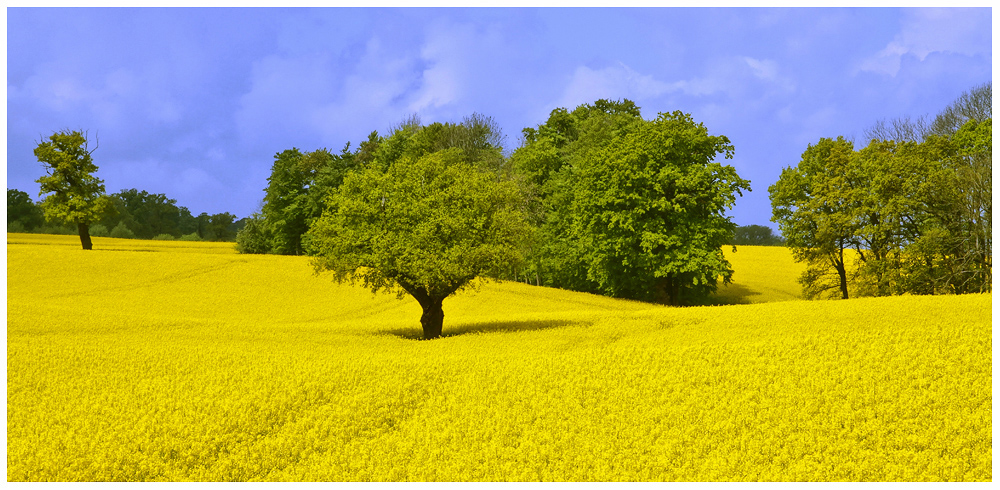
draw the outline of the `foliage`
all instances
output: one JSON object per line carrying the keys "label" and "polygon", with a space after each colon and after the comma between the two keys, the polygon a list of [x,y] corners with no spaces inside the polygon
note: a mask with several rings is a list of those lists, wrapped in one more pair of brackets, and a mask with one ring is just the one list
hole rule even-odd
{"label": "foliage", "polygon": [[113,227],[118,222],[122,223],[135,234],[136,238],[150,239],[157,235],[163,234],[178,235],[185,231],[190,232],[196,230],[192,227],[190,211],[185,208],[176,206],[176,200],[168,198],[165,194],[151,194],[144,190],[133,189],[122,190],[109,196],[117,212],[101,218],[100,223],[108,227]]}
{"label": "foliage", "polygon": [[8,230],[13,223],[19,224],[21,230],[29,231],[41,226],[44,222],[44,214],[39,206],[35,204],[27,193],[14,189],[7,189],[7,218]]}
{"label": "foliage", "polygon": [[721,278],[726,283],[732,274],[719,247],[730,240],[735,225],[722,213],[734,204],[734,195],[749,188],[749,182],[739,178],[732,167],[710,162],[720,152],[730,158],[733,148],[724,136],[710,136],[703,126],[684,113],[661,114],[654,121],[643,121],[638,107],[632,102],[602,100],[580,106],[571,112],[561,108],[553,111],[545,124],[524,130],[525,144],[513,153],[510,167],[531,186],[530,193],[535,199],[531,217],[540,230],[528,253],[528,276],[534,275],[538,284],[623,297],[677,304],[703,302]]}
{"label": "foliage", "polygon": [[853,144],[839,136],[836,140],[821,138],[816,145],[809,145],[797,167],[788,167],[783,170],[777,182],[768,188],[772,204],[773,216],[772,221],[779,224],[780,230],[797,261],[807,263],[807,268],[801,279],[806,296],[811,298],[826,295],[838,296],[844,299],[849,297],[847,270],[844,251],[849,248],[857,226],[852,214],[858,205],[863,189],[851,170]]}
{"label": "foliage", "polygon": [[109,236],[113,238],[120,238],[131,239],[136,238],[135,234],[126,226],[125,226],[124,222],[121,222],[113,228],[109,233]]}
{"label": "foliage", "polygon": [[174,240],[177,238],[172,235],[164,233],[153,237],[153,240],[161,240],[159,241],[168,240]]}
{"label": "foliage", "polygon": [[[890,124],[880,122],[866,133],[873,138],[867,146],[856,151],[848,141],[822,139],[814,148],[811,144],[797,168],[786,168],[778,182],[770,188],[774,220],[779,223],[797,259],[809,265],[801,280],[809,297],[837,288],[845,299],[850,289],[863,296],[989,292],[992,286],[992,143],[991,88],[990,82],[964,94],[927,125],[924,119],[899,118]],[[855,251],[853,263],[849,265],[843,254],[848,247]]]}
{"label": "foliage", "polygon": [[97,224],[90,227],[90,232],[91,236],[102,237],[110,237],[110,232],[107,227],[101,224]]}
{"label": "foliage", "polygon": [[254,254],[263,254],[270,253],[271,249],[271,238],[263,218],[260,214],[255,213],[251,217],[247,219],[243,228],[236,234],[236,248],[239,253]]}
{"label": "foliage", "polygon": [[750,245],[773,246],[781,246],[785,244],[784,240],[781,236],[775,235],[770,227],[761,225],[747,225],[745,226],[737,226],[735,230],[733,239],[730,243],[734,245]]}
{"label": "foliage", "polygon": [[520,260],[518,245],[528,231],[522,207],[522,197],[516,185],[496,172],[493,164],[502,149],[486,146],[473,153],[455,145],[450,125],[436,123],[425,127],[411,125],[399,128],[382,143],[369,167],[347,175],[342,184],[329,196],[326,210],[310,229],[307,241],[317,270],[330,270],[338,281],[358,281],[374,292],[384,290],[413,296],[425,309],[421,321],[427,338],[440,337],[443,318],[442,302],[447,297],[471,284],[476,278],[502,272]]}
{"label": "foliage", "polygon": [[536,284],[588,292],[601,292],[601,287],[588,273],[590,266],[586,259],[586,245],[574,224],[575,216],[571,211],[574,200],[578,177],[575,171],[579,160],[590,148],[598,148],[606,144],[619,133],[642,121],[639,108],[630,100],[610,101],[602,99],[592,104],[581,105],[571,112],[564,108],[554,109],[545,123],[536,128],[523,128],[524,144],[510,155],[510,168],[528,187],[526,193],[533,198],[528,205],[530,221],[539,229],[534,238],[525,244],[527,260],[524,272],[513,271],[512,277],[533,277]]}
{"label": "foliage", "polygon": [[592,147],[579,158],[572,208],[574,226],[587,251],[588,277],[596,282],[600,291],[613,296],[658,301],[674,305],[702,300],[715,290],[719,278],[729,283],[734,273],[720,250],[731,239],[735,225],[723,213],[734,204],[736,195],[749,188],[749,181],[739,178],[734,168],[711,161],[720,153],[731,159],[733,148],[726,136],[710,136],[706,128],[678,110],[670,114],[660,114],[656,120],[636,125],[602,145]]}
{"label": "foliage", "polygon": [[266,249],[260,249],[260,242],[251,249],[260,251],[247,253],[271,253],[289,255],[299,255],[305,252],[302,240],[311,223],[322,214],[326,196],[343,182],[344,177],[357,166],[355,155],[349,152],[349,142],[337,156],[324,148],[305,154],[294,148],[276,154],[264,200],[257,224],[259,229],[255,234],[258,240],[267,240]]}
{"label": "foliage", "polygon": [[232,228],[237,216],[227,212],[214,214],[209,217],[207,228],[202,237],[207,240],[216,241],[234,241],[236,233]]}
{"label": "foliage", "polygon": [[32,231],[33,233],[59,235],[78,235],[78,231],[65,224],[59,223],[51,223],[46,220],[46,223]]}
{"label": "foliage", "polygon": [[[7,479],[14,481],[992,481],[992,358],[991,295],[893,297],[822,303],[798,301],[729,307],[679,309],[507,282],[485,284],[477,294],[460,294],[449,300],[449,337],[440,342],[415,342],[417,304],[312,277],[307,257],[237,256],[231,244],[94,239],[109,252],[95,255],[73,249],[72,237],[8,236],[7,399]],[[776,247],[740,247],[733,259],[736,284],[749,276],[737,262],[739,255],[783,250]],[[80,324],[82,307],[90,320]]]}
{"label": "foliage", "polygon": [[280,254],[301,254],[301,235],[308,230],[306,203],[307,184],[311,176],[302,163],[302,153],[296,148],[276,154],[264,201],[262,214],[267,217],[274,251]]}
{"label": "foliage", "polygon": [[40,185],[40,196],[47,195],[41,202],[41,206],[47,219],[77,225],[82,247],[88,250],[93,247],[89,234],[89,225],[110,209],[110,202],[104,194],[104,186],[102,180],[93,175],[98,169],[93,160],[86,136],[79,131],[63,131],[52,134],[48,140],[39,143],[34,151],[35,156],[45,169],[46,175],[36,180]]}
{"label": "foliage", "polygon": [[196,232],[180,236],[177,240],[184,241],[201,241],[202,239],[197,232]]}

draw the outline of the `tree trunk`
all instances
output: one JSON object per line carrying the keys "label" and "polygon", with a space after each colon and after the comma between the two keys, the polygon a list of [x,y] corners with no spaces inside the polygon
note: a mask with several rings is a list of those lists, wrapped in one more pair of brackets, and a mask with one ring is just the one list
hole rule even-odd
{"label": "tree trunk", "polygon": [[442,332],[444,315],[442,305],[444,299],[439,299],[428,298],[428,300],[420,302],[423,309],[421,319],[421,323],[423,330],[425,339],[432,339],[440,337]]}
{"label": "tree trunk", "polygon": [[671,306],[679,306],[680,286],[680,281],[671,274],[666,277],[656,278],[654,285],[654,301]]}
{"label": "tree trunk", "polygon": [[78,222],[78,231],[82,246],[83,250],[92,250],[92,243],[91,238],[89,232],[89,223]]}
{"label": "tree trunk", "polygon": [[846,271],[846,265],[843,258],[843,249],[840,250],[839,260],[835,260],[834,265],[839,277],[839,286],[842,293],[842,299],[848,299],[848,289]]}

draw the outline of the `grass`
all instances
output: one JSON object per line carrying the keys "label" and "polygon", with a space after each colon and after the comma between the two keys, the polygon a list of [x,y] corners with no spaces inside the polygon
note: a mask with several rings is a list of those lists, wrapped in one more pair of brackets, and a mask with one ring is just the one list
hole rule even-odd
{"label": "grass", "polygon": [[775,247],[742,247],[730,258],[736,269],[735,284],[719,292],[727,301],[759,304],[673,308],[513,283],[492,283],[445,301],[445,338],[421,342],[418,304],[337,284],[313,274],[307,258],[237,255],[229,244],[94,238],[95,251],[81,251],[75,237],[8,234],[8,481],[200,480],[335,481],[439,480],[560,481],[806,480],[983,481],[992,480],[991,295],[880,298],[821,302],[796,301],[790,258]]}

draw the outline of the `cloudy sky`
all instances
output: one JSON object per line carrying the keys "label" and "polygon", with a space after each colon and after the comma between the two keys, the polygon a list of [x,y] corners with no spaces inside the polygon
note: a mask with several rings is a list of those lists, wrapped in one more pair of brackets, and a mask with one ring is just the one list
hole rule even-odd
{"label": "cloudy sky", "polygon": [[661,112],[684,111],[705,124],[711,134],[728,136],[737,150],[730,162],[752,187],[730,213],[738,224],[771,224],[767,187],[775,182],[783,167],[796,165],[806,146],[822,137],[857,137],[879,119],[936,114],[968,89],[992,80],[991,9],[830,8],[826,9],[551,8],[319,9],[127,9],[7,8],[7,185],[37,196],[41,166],[31,152],[40,140],[60,129],[83,129],[100,142],[94,158],[109,193],[132,187],[166,195],[194,212],[249,214],[258,208],[275,153],[294,147],[307,151],[324,147],[339,151],[349,140],[353,147],[375,129],[381,133],[415,112],[423,122],[454,121],[476,111],[497,119],[514,148],[523,128],[543,123],[554,107],[570,108],[602,98],[635,100],[648,120]]}

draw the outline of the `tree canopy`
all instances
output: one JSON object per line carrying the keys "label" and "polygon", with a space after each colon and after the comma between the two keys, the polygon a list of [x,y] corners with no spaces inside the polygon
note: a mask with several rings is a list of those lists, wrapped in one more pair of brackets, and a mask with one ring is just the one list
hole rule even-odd
{"label": "tree canopy", "polygon": [[850,172],[853,144],[841,137],[834,139],[822,138],[814,145],[809,145],[797,167],[784,168],[777,183],[769,187],[773,210],[773,219],[779,226],[796,260],[807,263],[807,269],[802,280],[808,297],[816,297],[834,289],[843,299],[848,298],[847,277],[847,264],[844,251],[850,248],[850,240],[854,233],[854,221],[851,215],[858,198],[858,187]]}
{"label": "tree canopy", "polygon": [[712,161],[720,154],[730,159],[734,148],[725,136],[710,136],[706,128],[681,111],[660,115],[653,121],[642,120],[639,108],[632,102],[601,100],[569,110],[555,109],[545,124],[524,130],[525,144],[511,155],[513,169],[530,184],[537,203],[533,216],[540,229],[529,256],[528,272],[540,284],[630,298],[674,304],[697,303],[716,288],[719,279],[728,283],[733,273],[720,248],[731,240],[735,226],[724,212],[734,204],[736,195],[749,188],[749,182],[739,177],[733,168]]}
{"label": "tree canopy", "polygon": [[[798,166],[784,169],[778,182],[769,188],[774,216],[797,260],[807,262],[807,270],[801,279],[807,296],[814,297],[835,289],[842,299],[850,295],[931,294],[991,291],[991,226],[992,122],[988,103],[991,99],[989,83],[963,95],[927,125],[923,120],[897,119],[890,124],[880,123],[868,132],[870,142],[859,150],[841,137],[834,140],[824,138],[808,148]],[[843,253],[850,248],[853,259]]]}
{"label": "tree canopy", "polygon": [[313,224],[304,240],[318,271],[331,271],[337,281],[360,282],[374,292],[385,291],[412,295],[423,308],[421,322],[425,339],[441,336],[443,323],[443,299],[472,284],[475,279],[497,275],[520,260],[520,244],[529,232],[523,207],[523,197],[518,187],[496,167],[502,148],[495,147],[493,138],[481,138],[463,147],[463,140],[454,136],[472,128],[464,124],[456,125],[435,123],[427,126],[404,125],[380,141],[368,166],[347,175],[342,184],[328,195],[325,212]]}
{"label": "tree canopy", "polygon": [[41,202],[41,206],[47,218],[77,225],[82,247],[86,250],[92,249],[92,241],[89,234],[89,226],[109,208],[110,203],[104,194],[105,189],[102,180],[93,175],[98,169],[93,160],[86,135],[79,131],[60,131],[50,136],[48,140],[40,143],[33,152],[46,171],[46,175],[36,180],[40,185],[40,196],[46,195]]}

